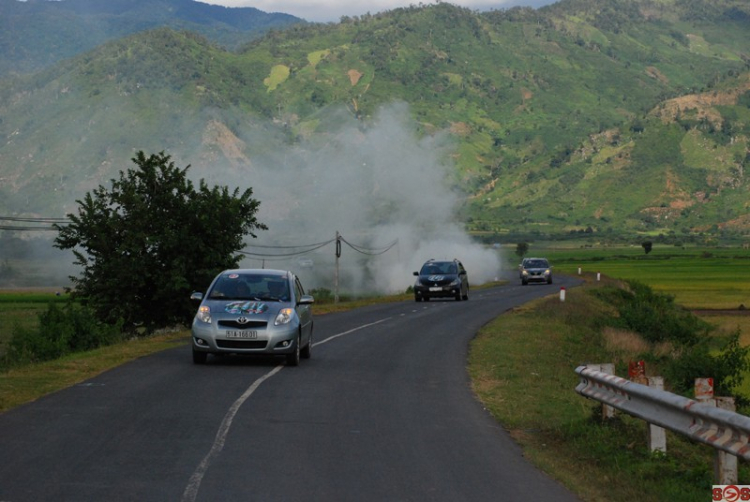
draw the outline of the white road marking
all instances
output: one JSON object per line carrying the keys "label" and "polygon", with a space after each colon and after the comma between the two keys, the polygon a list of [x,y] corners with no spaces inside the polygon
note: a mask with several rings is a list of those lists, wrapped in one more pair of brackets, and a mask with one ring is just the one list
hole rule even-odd
{"label": "white road marking", "polygon": [[252,395],[263,382],[283,369],[284,365],[279,365],[269,372],[254,382],[233,404],[228,411],[223,420],[216,435],[212,448],[199,465],[191,477],[182,497],[182,501],[195,501],[199,488],[203,478],[211,463],[218,454],[222,451],[233,420],[242,404]]}
{"label": "white road marking", "polygon": [[338,334],[332,336],[323,340],[314,343],[313,347],[326,343],[342,336],[344,336],[365,328],[376,325],[391,319],[390,317],[371,323],[357,327],[345,332]]}
{"label": "white road marking", "polygon": [[[184,502],[194,502],[196,498],[203,478],[210,466],[213,460],[219,455],[223,448],[234,418],[242,405],[259,387],[262,383],[282,370],[285,365],[281,364],[272,370],[256,380],[231,406],[225,416],[220,426],[211,449],[201,462],[191,477],[181,499]],[[373,326],[391,319],[389,317],[378,321],[360,326],[325,339],[313,344],[313,346],[317,346],[368,327]]]}

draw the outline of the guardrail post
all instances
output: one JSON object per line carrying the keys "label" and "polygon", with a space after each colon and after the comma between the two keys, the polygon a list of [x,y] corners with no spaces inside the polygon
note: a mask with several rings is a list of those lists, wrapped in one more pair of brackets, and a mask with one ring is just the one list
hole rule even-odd
{"label": "guardrail post", "polygon": [[[592,370],[599,371],[606,374],[613,375],[615,374],[614,363],[603,363],[601,364],[587,364],[586,366]],[[607,419],[611,419],[615,417],[616,409],[610,405],[604,404],[602,406],[602,418]]]}
{"label": "guardrail post", "polygon": [[[719,485],[732,485],[738,483],[738,465],[737,456],[731,454],[717,449],[714,464],[715,477]],[[737,409],[733,397],[715,397],[716,407],[733,412]]]}
{"label": "guardrail post", "polygon": [[[660,451],[666,453],[667,449],[666,442],[666,429],[649,423],[647,423],[648,431],[648,447],[651,452]],[[657,377],[648,377],[648,386],[651,388],[662,391],[664,390],[664,381],[662,377],[655,376]]]}
{"label": "guardrail post", "polygon": [[[733,412],[737,411],[733,397],[718,397],[714,395],[714,382],[712,378],[696,378],[694,391],[697,401],[715,407]],[[736,484],[738,480],[738,472],[737,457],[727,452],[717,449],[714,461],[714,473],[717,484],[728,485]],[[716,435],[720,433],[724,435],[730,434],[731,438],[731,432],[719,430]],[[721,441],[724,437],[716,437],[716,441]]]}

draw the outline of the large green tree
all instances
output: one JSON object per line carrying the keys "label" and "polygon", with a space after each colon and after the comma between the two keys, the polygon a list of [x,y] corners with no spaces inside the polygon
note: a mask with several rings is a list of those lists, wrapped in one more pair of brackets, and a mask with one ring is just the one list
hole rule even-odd
{"label": "large green tree", "polygon": [[260,202],[252,197],[252,188],[231,190],[227,187],[208,187],[202,178],[197,189],[187,177],[188,167],[180,170],[164,152],[147,156],[141,150],[132,160],[138,166],[119,173],[119,179],[111,179],[111,189],[100,186],[78,201],[78,214],[68,214],[69,224],[57,225],[59,233],[55,241],[56,248],[73,250],[77,265],[82,267],[81,276],[71,278],[73,285],[72,294],[91,307],[101,321],[111,323],[123,320],[127,331],[142,327],[149,333],[155,329],[189,321],[196,307],[189,302],[190,291],[205,289],[215,274],[223,269],[237,267],[242,256],[236,253],[243,248],[245,235],[255,237],[254,230],[267,228],[255,218]]}

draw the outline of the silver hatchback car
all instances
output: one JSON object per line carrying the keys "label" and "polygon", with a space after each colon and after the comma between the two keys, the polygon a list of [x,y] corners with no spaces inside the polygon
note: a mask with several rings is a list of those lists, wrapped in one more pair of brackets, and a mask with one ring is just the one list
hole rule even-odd
{"label": "silver hatchback car", "polygon": [[553,283],[552,267],[546,258],[524,258],[522,262],[519,266],[521,284],[526,285],[532,282],[543,282],[549,284]]}
{"label": "silver hatchback car", "polygon": [[298,278],[289,271],[263,269],[235,269],[221,272],[212,282],[205,297],[202,292],[194,292],[190,299],[201,302],[192,324],[192,344],[193,362],[200,365],[206,362],[208,354],[273,355],[285,355],[288,364],[294,366],[299,364],[301,358],[310,358],[313,340],[312,296],[306,294]]}

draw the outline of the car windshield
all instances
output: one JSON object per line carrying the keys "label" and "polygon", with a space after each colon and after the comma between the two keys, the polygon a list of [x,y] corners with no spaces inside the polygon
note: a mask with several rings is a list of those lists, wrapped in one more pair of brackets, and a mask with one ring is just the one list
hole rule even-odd
{"label": "car windshield", "polygon": [[457,269],[456,264],[452,262],[432,262],[424,265],[419,275],[451,274],[457,274]]}
{"label": "car windshield", "polygon": [[525,267],[528,268],[546,268],[550,267],[547,260],[538,259],[536,260],[529,260],[525,263]]}
{"label": "car windshield", "polygon": [[258,274],[227,273],[221,276],[216,282],[208,295],[209,299],[236,300],[277,301],[289,301],[289,288],[286,278],[278,276],[269,276]]}

